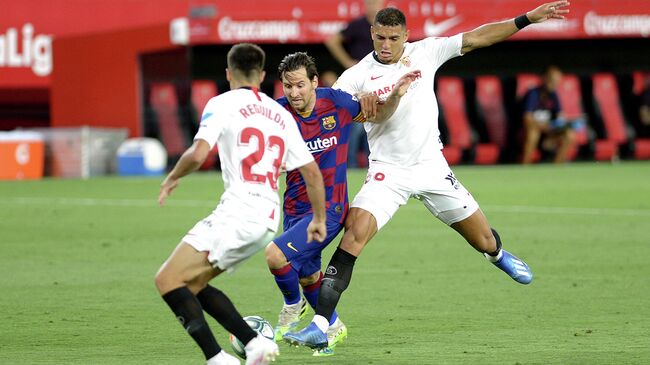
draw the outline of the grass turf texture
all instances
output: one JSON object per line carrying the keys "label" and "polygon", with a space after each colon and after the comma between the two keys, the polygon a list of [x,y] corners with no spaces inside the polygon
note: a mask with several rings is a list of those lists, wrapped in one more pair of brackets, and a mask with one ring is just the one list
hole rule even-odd
{"label": "grass turf texture", "polygon": [[[650,363],[650,163],[627,163],[617,164],[575,164],[564,166],[455,167],[456,176],[472,191],[493,226],[500,232],[506,248],[529,263],[536,277],[530,286],[520,286],[473,251],[454,231],[432,217],[420,203],[412,199],[372,241],[356,264],[352,282],[337,308],[349,329],[349,338],[337,348],[334,358],[313,358],[309,350],[282,345],[278,364],[641,364]],[[163,209],[156,202],[160,179],[107,178],[0,183],[0,364],[203,364],[201,352],[182,329],[155,290],[152,277],[185,232],[213,209],[223,186],[217,173],[206,173],[186,177]],[[211,282],[226,292],[244,315],[260,315],[275,324],[282,300],[260,252],[233,275],[224,275]],[[350,171],[350,197],[359,189],[366,172]],[[220,344],[231,352],[225,331],[210,318],[209,322]],[[339,240],[324,252],[325,265]]]}

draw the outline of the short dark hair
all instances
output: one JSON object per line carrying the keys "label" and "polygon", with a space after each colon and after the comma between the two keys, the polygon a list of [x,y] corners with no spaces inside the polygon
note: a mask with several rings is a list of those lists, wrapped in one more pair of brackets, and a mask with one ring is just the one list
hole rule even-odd
{"label": "short dark hair", "polygon": [[319,76],[318,71],[315,62],[314,58],[310,56],[305,52],[298,52],[287,55],[283,58],[278,67],[278,76],[281,81],[284,73],[289,72],[295,71],[303,67],[305,68],[309,80],[313,80],[314,76]]}
{"label": "short dark hair", "polygon": [[389,26],[406,26],[406,20],[405,15],[398,9],[393,7],[389,7],[380,10],[377,13],[374,20],[374,24],[378,25]]}
{"label": "short dark hair", "polygon": [[265,52],[258,46],[251,43],[241,43],[233,46],[229,51],[227,55],[227,60],[228,68],[232,71],[236,70],[246,77],[250,77],[252,72],[255,71],[259,72],[263,71],[265,62]]}

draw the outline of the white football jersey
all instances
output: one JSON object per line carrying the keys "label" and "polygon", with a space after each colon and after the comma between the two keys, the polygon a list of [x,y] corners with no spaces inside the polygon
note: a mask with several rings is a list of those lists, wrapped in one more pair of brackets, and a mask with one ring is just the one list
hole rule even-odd
{"label": "white football jersey", "polygon": [[272,230],[277,230],[280,213],[279,207],[278,186],[279,168],[284,165],[287,170],[293,170],[314,161],[304,142],[292,115],[271,98],[255,89],[241,88],[224,93],[213,98],[208,102],[203,112],[199,130],[194,138],[205,140],[211,148],[217,145],[220,160],[225,191],[221,198],[220,204],[237,204],[240,214],[251,215],[250,219],[258,220],[255,216],[266,220]]}
{"label": "white football jersey", "polygon": [[434,79],[437,69],[448,60],[461,55],[462,33],[452,37],[438,38],[432,37],[412,43],[405,42],[402,58],[395,64],[383,64],[374,59],[374,51],[365,57],[357,64],[346,70],[337,81],[334,87],[355,95],[362,92],[373,92],[383,100],[389,95],[398,79],[409,71],[421,70],[421,77],[413,81],[408,91],[402,98],[394,114],[383,123],[363,123],[368,136],[370,152],[369,160],[406,166],[410,166],[425,161],[433,160],[435,155],[441,153],[442,145],[439,137],[438,118],[439,113],[434,88]]}

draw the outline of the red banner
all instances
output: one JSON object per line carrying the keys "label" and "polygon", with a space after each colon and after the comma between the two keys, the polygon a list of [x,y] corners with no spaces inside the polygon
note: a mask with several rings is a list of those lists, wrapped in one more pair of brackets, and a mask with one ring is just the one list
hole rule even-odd
{"label": "red banner", "polygon": [[[190,44],[217,43],[227,44],[245,41],[264,43],[319,43],[344,27],[349,20],[363,14],[363,0],[92,0],[22,0],[5,2],[0,13],[0,88],[31,87],[47,87],[53,65],[52,50],[54,37],[70,36],[163,24],[170,24],[170,35],[176,38],[171,43],[182,43],[189,37]],[[564,39],[618,37],[647,37],[650,33],[650,0],[575,0],[570,7],[571,12],[565,21],[550,21],[528,27],[515,35],[512,39]],[[412,40],[433,36],[446,36],[469,30],[486,23],[512,18],[538,6],[541,2],[528,0],[387,0],[386,4],[400,8],[406,15]],[[186,22],[169,23],[179,17],[189,17],[189,28]]]}
{"label": "red banner", "polygon": [[[234,43],[244,41],[271,43],[318,43],[324,41],[328,36],[344,27],[347,21],[362,14],[363,6],[361,1],[343,1],[327,0],[310,2],[291,0],[281,2],[244,0],[235,1],[195,0],[190,8],[190,43]],[[623,2],[612,0],[593,0],[589,1],[574,1],[570,6],[570,13],[565,21],[549,21],[531,26],[516,34],[512,39],[565,39],[619,37],[647,37],[650,33],[650,0],[630,0]],[[443,0],[439,1],[391,0],[386,4],[400,8],[405,14],[412,39],[421,39],[430,36],[448,36],[473,29],[483,24],[512,18],[536,7],[541,2],[526,0]]]}
{"label": "red banner", "polygon": [[188,0],[23,0],[19,1],[4,1],[0,7],[0,88],[43,88],[50,84],[50,74],[53,66],[52,51],[54,38],[129,29],[169,23],[174,17],[187,17],[188,7]]}

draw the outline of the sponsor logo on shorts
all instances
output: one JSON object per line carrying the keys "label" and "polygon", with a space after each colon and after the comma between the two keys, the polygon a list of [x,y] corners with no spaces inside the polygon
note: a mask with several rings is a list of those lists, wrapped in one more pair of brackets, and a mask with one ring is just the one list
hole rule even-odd
{"label": "sponsor logo on shorts", "polygon": [[453,174],[451,171],[445,178],[445,180],[448,180],[455,189],[458,190],[460,187],[459,183],[457,179]]}
{"label": "sponsor logo on shorts", "polygon": [[288,242],[287,245],[287,247],[296,252],[300,252],[294,247],[293,246],[293,242]]}

